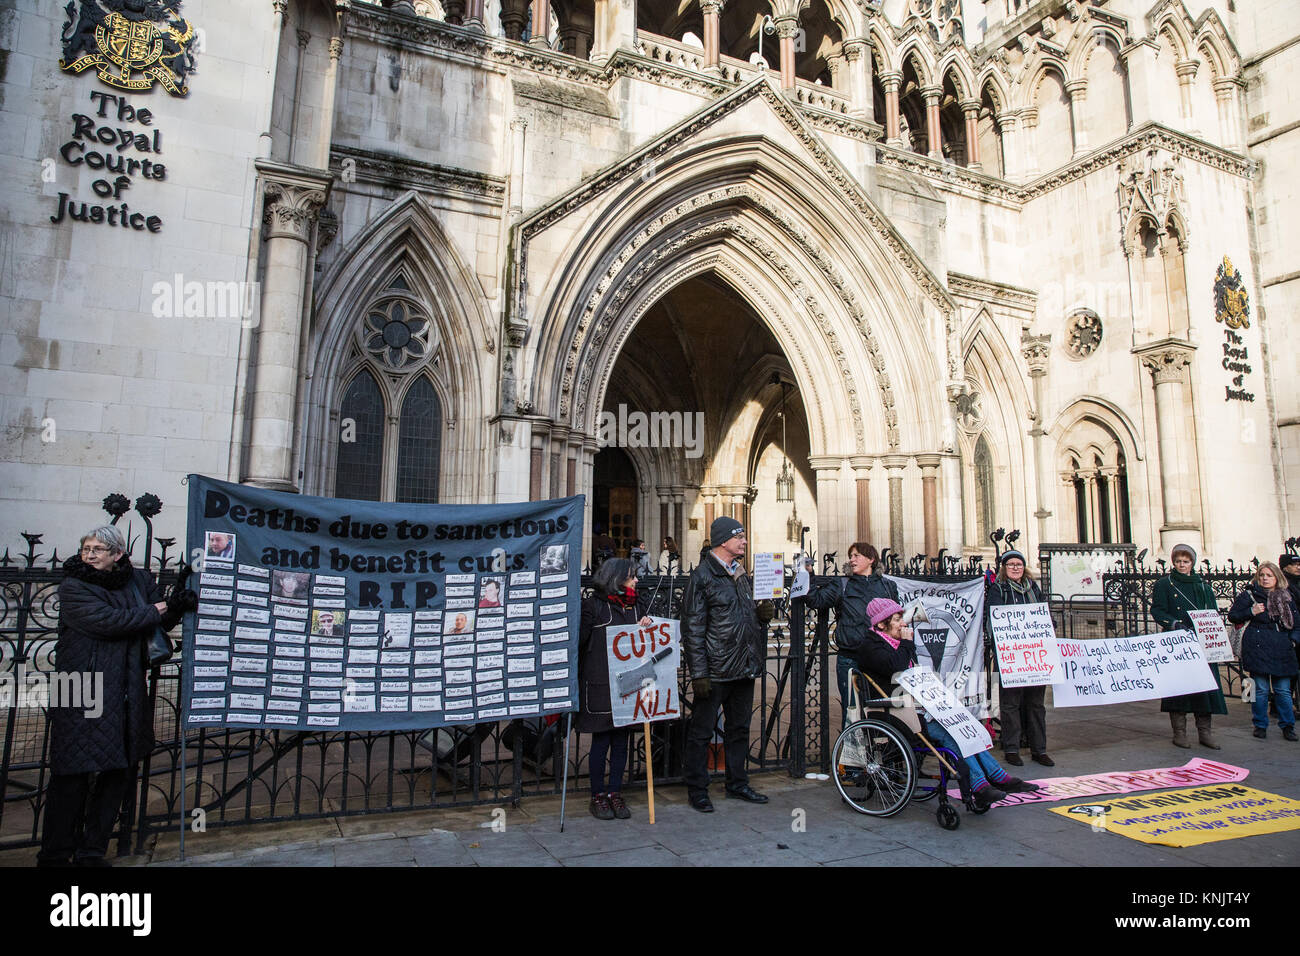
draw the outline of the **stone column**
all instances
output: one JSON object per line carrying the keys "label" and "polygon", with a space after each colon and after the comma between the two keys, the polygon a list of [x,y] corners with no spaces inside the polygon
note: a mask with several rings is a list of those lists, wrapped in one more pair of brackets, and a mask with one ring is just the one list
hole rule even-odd
{"label": "stone column", "polygon": [[978,117],[981,104],[978,100],[968,100],[961,103],[961,107],[965,120],[967,169],[974,171],[982,171],[982,166],[978,136]]}
{"label": "stone column", "polygon": [[585,495],[583,548],[582,567],[589,567],[591,562],[592,530],[594,495],[594,459],[599,449],[598,442],[592,438],[583,438],[582,459],[579,467],[581,478],[581,493]]}
{"label": "stone column", "polygon": [[1037,523],[1037,545],[1048,539],[1047,519],[1053,514],[1048,507],[1048,464],[1044,459],[1043,443],[1045,432],[1043,426],[1046,397],[1046,382],[1050,353],[1050,334],[1036,336],[1023,333],[1021,344],[1023,357],[1026,361],[1033,390],[1033,408],[1030,433],[1034,451],[1034,467],[1037,507],[1034,513]]}
{"label": "stone column", "polygon": [[853,39],[844,41],[843,46],[847,76],[847,89],[851,101],[850,114],[868,122],[876,122],[870,74],[871,66],[870,52],[866,39]]}
{"label": "stone column", "polygon": [[532,0],[529,44],[535,46],[550,47],[548,38],[550,9],[548,0]]}
{"label": "stone column", "polygon": [[680,485],[672,485],[673,503],[672,533],[679,546],[679,552],[686,554],[686,531],[684,515],[684,499],[685,487]]}
{"label": "stone column", "polygon": [[832,78],[831,87],[834,91],[845,92],[848,80],[847,70],[845,70],[846,59],[844,55],[828,54],[825,59]]}
{"label": "stone column", "polygon": [[1078,525],[1077,496],[1075,486],[1075,480],[1078,476],[1072,471],[1064,471],[1059,473],[1060,480],[1066,489],[1067,510],[1062,517],[1062,521],[1068,521],[1068,529],[1058,526],[1057,532],[1059,540],[1072,539],[1078,532]]}
{"label": "stone column", "polygon": [[775,20],[779,46],[781,87],[787,90],[792,89],[796,86],[795,55],[794,42],[799,30],[799,22],[796,16],[783,16]]}
{"label": "stone column", "polygon": [[1096,472],[1090,472],[1084,475],[1088,513],[1087,518],[1087,525],[1090,543],[1100,543],[1100,524],[1099,509],[1098,476]]}
{"label": "stone column", "polygon": [[338,67],[344,47],[344,41],[341,33],[331,37],[328,48],[329,52],[329,63],[323,87],[322,103],[320,108],[317,139],[314,152],[314,166],[319,169],[328,169],[336,98]]}
{"label": "stone column", "polygon": [[808,461],[815,474],[817,502],[817,519],[816,523],[817,547],[821,553],[836,551],[842,561],[845,554],[845,549],[850,542],[848,537],[849,529],[844,523],[840,509],[839,492],[839,481],[842,459],[838,456],[811,456]]}
{"label": "stone column", "polygon": [[924,541],[924,551],[929,558],[937,557],[939,547],[937,495],[937,474],[941,459],[939,453],[916,455],[916,461],[922,472]]}
{"label": "stone column", "polygon": [[870,473],[874,465],[874,459],[869,456],[853,456],[848,460],[855,473],[856,507],[856,540],[871,542],[870,488]]}
{"label": "stone column", "polygon": [[939,113],[939,103],[942,90],[936,87],[922,89],[926,113],[927,141],[928,157],[937,160],[942,160]]}
{"label": "stone column", "polygon": [[485,0],[468,0],[467,13],[464,20],[464,26],[478,33],[486,33],[484,19]]}
{"label": "stone column", "polygon": [[719,30],[720,16],[724,6],[724,0],[701,0],[701,8],[703,15],[703,23],[705,55],[705,69],[716,70],[720,69],[720,41]]}
{"label": "stone column", "polygon": [[1116,543],[1122,541],[1118,507],[1119,491],[1118,475],[1120,470],[1116,467],[1103,467],[1100,471],[1100,477],[1105,480],[1107,491],[1107,516],[1110,533],[1109,543]]}
{"label": "stone column", "polygon": [[297,492],[297,484],[292,465],[298,369],[310,243],[317,214],[325,203],[332,179],[329,174],[295,168],[260,159],[254,162],[263,182],[265,251],[256,365],[253,388],[251,438],[245,481],[258,487]]}
{"label": "stone column", "polygon": [[[700,495],[704,502],[704,518],[703,539],[704,543],[708,543],[712,524],[718,515],[716,507],[716,488],[707,485],[700,488]],[[679,543],[685,553],[685,542],[679,539]]]}
{"label": "stone column", "polygon": [[605,63],[616,49],[635,50],[636,41],[636,0],[595,0],[593,43],[591,61],[600,64]]}
{"label": "stone column", "polygon": [[890,526],[889,547],[904,561],[907,557],[904,546],[903,471],[908,461],[907,455],[886,455],[881,460],[888,473]]}
{"label": "stone column", "polygon": [[1218,109],[1222,144],[1226,148],[1240,151],[1243,147],[1238,109],[1240,81],[1234,78],[1220,78],[1215,80],[1213,85]]}
{"label": "stone column", "polygon": [[[508,40],[521,41],[523,33],[523,26],[527,19],[526,3],[522,0],[502,0],[500,18],[504,35]],[[600,2],[597,1],[597,14],[599,14]]]}
{"label": "stone column", "polygon": [[1074,147],[1072,156],[1076,158],[1089,151],[1087,132],[1083,117],[1083,110],[1086,99],[1087,83],[1086,79],[1075,79],[1066,83],[1065,87],[1070,103],[1070,112]]}
{"label": "stone column", "polygon": [[1167,339],[1136,350],[1143,365],[1153,376],[1164,523],[1161,529],[1161,548],[1166,551],[1184,537],[1199,550],[1201,529],[1195,518],[1195,503],[1198,498],[1198,484],[1192,468],[1196,437],[1189,427],[1185,409],[1184,371],[1189,367],[1195,346],[1179,340]]}
{"label": "stone column", "polygon": [[885,95],[886,115],[886,145],[896,148],[905,148],[900,135],[899,112],[899,94],[902,78],[901,72],[882,72],[881,80]]}
{"label": "stone column", "polygon": [[1181,119],[1188,133],[1193,136],[1200,136],[1199,125],[1194,114],[1193,101],[1193,82],[1199,66],[1199,60],[1183,60],[1175,62],[1175,72],[1178,78],[1180,98],[1180,113]]}
{"label": "stone column", "polygon": [[1167,69],[1167,63],[1158,62],[1159,46],[1153,39],[1143,38],[1125,47],[1120,52],[1128,78],[1128,86],[1131,110],[1131,120],[1130,129],[1136,129],[1153,120],[1160,120],[1166,125],[1173,125],[1163,113],[1165,103],[1159,99],[1159,85],[1153,81],[1159,69]]}
{"label": "stone column", "polygon": [[1009,111],[997,115],[995,119],[1002,142],[1002,150],[1003,174],[1005,178],[1018,183],[1023,182],[1025,178],[1021,170],[1020,154],[1018,150],[1019,142],[1017,116]]}
{"label": "stone column", "polygon": [[1025,159],[1025,164],[1023,174],[1025,180],[1031,179],[1039,174],[1039,161],[1037,147],[1036,129],[1038,120],[1038,108],[1026,108],[1020,112],[1020,150]]}

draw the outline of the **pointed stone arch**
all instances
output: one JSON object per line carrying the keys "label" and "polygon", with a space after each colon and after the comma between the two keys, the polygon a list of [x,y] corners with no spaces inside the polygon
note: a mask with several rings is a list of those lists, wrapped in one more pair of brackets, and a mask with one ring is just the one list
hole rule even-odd
{"label": "pointed stone arch", "polygon": [[[303,390],[306,413],[303,465],[305,490],[327,495],[331,488],[337,442],[337,421],[343,377],[363,358],[355,340],[364,309],[396,274],[403,277],[412,300],[421,302],[446,353],[431,369],[430,378],[443,411],[445,432],[440,453],[444,473],[465,476],[462,486],[449,481],[442,489],[443,502],[480,500],[489,490],[479,483],[488,472],[485,444],[474,425],[457,429],[457,423],[483,423],[492,412],[487,385],[495,359],[485,350],[489,342],[495,349],[478,279],[464,261],[431,208],[414,190],[400,197],[344,248],[320,284],[307,344],[304,367],[313,370]],[[375,366],[382,375],[404,374]]]}

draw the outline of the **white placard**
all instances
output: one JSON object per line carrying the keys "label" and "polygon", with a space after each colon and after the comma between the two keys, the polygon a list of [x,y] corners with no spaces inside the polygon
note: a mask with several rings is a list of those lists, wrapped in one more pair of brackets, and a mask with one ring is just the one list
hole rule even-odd
{"label": "white placard", "polygon": [[966,708],[960,705],[935,672],[925,666],[916,666],[894,676],[895,680],[911,696],[916,700],[930,718],[942,725],[956,743],[963,757],[969,757],[991,749],[992,743],[990,736],[981,723],[974,718]]}
{"label": "white placard", "polygon": [[756,553],[753,557],[753,579],[754,597],[756,601],[782,598],[784,583],[784,571],[782,555],[778,553]]}
{"label": "white placard", "polygon": [[1200,640],[1189,630],[1102,640],[1057,640],[1062,661],[1061,680],[1052,686],[1055,707],[1080,706],[1158,699],[1215,689],[1216,682],[1206,660]]}
{"label": "white placard", "polygon": [[1049,607],[1046,603],[990,606],[990,623],[997,654],[997,660],[1001,686],[1005,688],[1051,684],[1057,680],[1060,672],[1060,657]]}
{"label": "white placard", "polygon": [[1208,663],[1231,662],[1235,659],[1226,629],[1220,612],[1216,610],[1190,610],[1188,614],[1196,629],[1197,636],[1201,640],[1206,659]]}

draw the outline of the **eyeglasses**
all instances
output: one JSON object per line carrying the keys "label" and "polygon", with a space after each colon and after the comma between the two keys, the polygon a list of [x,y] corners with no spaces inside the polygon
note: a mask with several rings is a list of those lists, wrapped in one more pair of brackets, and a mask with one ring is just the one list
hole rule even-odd
{"label": "eyeglasses", "polygon": [[112,549],[107,547],[99,546],[83,546],[81,549],[81,553],[95,555],[112,553]]}

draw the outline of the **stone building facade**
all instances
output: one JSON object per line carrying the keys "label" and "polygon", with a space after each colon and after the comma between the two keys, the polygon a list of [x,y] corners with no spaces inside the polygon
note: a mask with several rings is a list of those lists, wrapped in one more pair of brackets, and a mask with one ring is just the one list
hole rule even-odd
{"label": "stone building facade", "polygon": [[[802,536],[823,552],[864,537],[903,554],[988,554],[992,528],[1021,528],[1022,542],[1131,542],[1160,554],[1185,539],[1216,560],[1273,552],[1296,525],[1300,413],[1292,313],[1300,271],[1286,224],[1297,214],[1295,101],[1286,81],[1300,57],[1300,10],[1286,0],[691,0],[364,2],[360,0],[81,0],[79,10],[20,0],[0,12],[6,133],[0,384],[6,433],[0,472],[6,531],[41,530],[64,542],[96,520],[105,493],[153,491],[179,505],[190,471],[313,495],[459,503],[587,494],[589,520],[622,538],[675,536],[689,561],[717,514],[741,516],[756,550],[793,552]],[[184,90],[148,47],[112,46],[132,28],[190,51]],[[159,533],[182,534],[180,509],[171,509]],[[102,48],[76,16],[105,23]]]}

